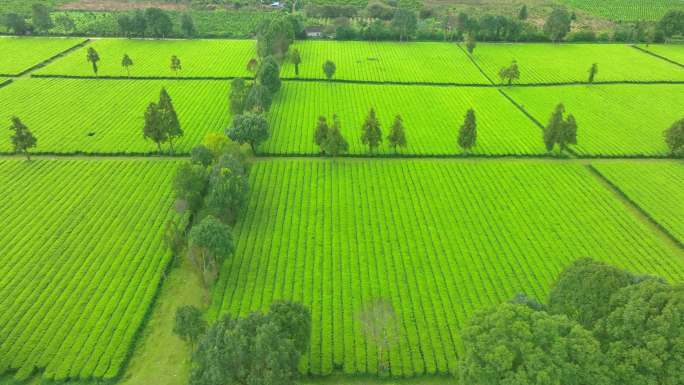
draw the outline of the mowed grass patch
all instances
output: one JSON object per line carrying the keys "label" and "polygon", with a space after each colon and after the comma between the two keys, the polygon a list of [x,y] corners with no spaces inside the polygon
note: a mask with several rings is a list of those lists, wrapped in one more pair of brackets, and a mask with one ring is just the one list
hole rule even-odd
{"label": "mowed grass patch", "polygon": [[543,124],[547,124],[552,112],[558,103],[563,103],[567,113],[573,113],[578,123],[577,144],[571,148],[582,155],[611,156],[667,156],[668,150],[663,138],[663,131],[684,115],[684,85],[622,85],[535,87],[517,87],[505,89],[507,93]]}
{"label": "mowed grass patch", "polygon": [[84,39],[76,38],[52,38],[0,37],[0,51],[3,53],[0,56],[0,74],[5,75],[16,75],[84,41]]}
{"label": "mowed grass patch", "polygon": [[[206,133],[223,130],[230,122],[230,113],[228,109],[229,81],[184,81],[130,80],[50,79],[19,79],[0,91],[0,119],[9,125],[10,116],[18,116],[34,133],[38,140],[37,147],[30,151],[41,153],[66,153],[145,154],[158,151],[155,143],[143,138],[144,114],[149,102],[157,102],[161,88],[166,87],[172,99],[185,135],[173,144],[177,153],[188,153],[193,146],[200,143]],[[0,141],[0,152],[13,152],[9,140]],[[164,144],[164,151],[168,150],[168,144]]]}
{"label": "mowed grass patch", "polygon": [[639,47],[643,49],[678,63],[684,66],[684,44],[652,44],[650,45],[640,45]]}
{"label": "mowed grass patch", "polygon": [[501,68],[507,66],[515,59],[519,65],[520,79],[514,82],[523,84],[542,83],[588,82],[589,70],[593,63],[598,64],[598,72],[595,77],[594,82],[625,81],[684,81],[684,68],[644,53],[628,45],[612,44],[525,44],[500,43],[490,44],[482,43],[477,45],[473,54],[475,60],[495,83],[501,83],[498,73]]}
{"label": "mowed grass patch", "polygon": [[[53,75],[95,76],[91,63],[87,61],[87,49],[91,47],[98,52],[100,59],[98,63],[100,76],[128,77],[128,71],[121,65],[124,54],[128,54],[134,64],[129,67],[131,77],[231,77],[248,76],[247,65],[250,59],[256,56],[255,41],[251,40],[146,40],[124,39],[96,39],[86,46],[51,64],[37,72],[38,74]],[[171,55],[176,55],[181,61],[182,69],[176,72],[171,70]]]}
{"label": "mowed grass patch", "polygon": [[171,183],[177,162],[164,160],[151,161],[119,160],[6,160],[0,161],[0,188],[3,198],[0,204],[4,219],[0,225],[0,242],[3,246],[0,260],[0,373],[17,370],[16,377],[24,378],[37,369],[43,371],[42,378],[55,380],[101,378],[113,378],[118,375],[144,319],[171,256],[163,238],[165,224],[173,217]]}
{"label": "mowed grass patch", "polygon": [[540,129],[494,88],[351,84],[306,82],[286,82],[277,96],[270,113],[272,138],[260,147],[260,151],[275,154],[317,154],[321,151],[314,142],[314,133],[319,115],[325,116],[332,125],[332,115],[337,114],[341,123],[342,133],[349,143],[349,154],[368,154],[368,148],[361,143],[362,126],[370,108],[375,108],[383,130],[383,143],[376,152],[382,154],[394,154],[386,138],[397,113],[402,117],[407,139],[407,147],[396,151],[400,154],[429,155],[451,155],[463,153],[457,143],[459,129],[469,108],[475,108],[478,127],[477,145],[469,152],[475,154],[501,155],[506,154],[544,154],[544,149]]}
{"label": "mowed grass patch", "polygon": [[378,349],[362,332],[358,314],[364,305],[379,297],[389,299],[398,313],[397,341],[389,350],[391,376],[402,376],[454,372],[461,349],[460,333],[465,321],[475,310],[510,299],[515,293],[522,292],[543,300],[560,270],[576,259],[589,256],[637,272],[658,274],[675,281],[684,280],[684,259],[681,250],[662,240],[649,225],[635,218],[585,166],[542,161],[494,162],[456,162],[448,160],[378,160],[371,162],[340,160],[275,160],[256,162],[250,175],[251,190],[245,218],[235,227],[236,252],[224,265],[215,291],[212,318],[222,312],[241,316],[257,309],[265,309],[277,298],[302,302],[312,310],[311,348],[300,365],[304,373],[327,374],[338,368],[349,374],[377,373]]}
{"label": "mowed grass patch", "polygon": [[594,167],[629,199],[636,204],[680,242],[684,245],[684,162],[635,162],[603,163],[595,164]]}
{"label": "mowed grass patch", "polygon": [[[329,41],[306,41],[294,43],[290,49],[298,49],[301,55],[300,78],[315,79],[326,79],[322,66],[328,59],[336,64],[334,79],[358,81],[424,83],[489,84],[487,80],[472,63],[468,57],[453,43],[427,42],[406,43],[392,42]],[[285,61],[281,76],[295,78],[294,65],[289,61]]]}

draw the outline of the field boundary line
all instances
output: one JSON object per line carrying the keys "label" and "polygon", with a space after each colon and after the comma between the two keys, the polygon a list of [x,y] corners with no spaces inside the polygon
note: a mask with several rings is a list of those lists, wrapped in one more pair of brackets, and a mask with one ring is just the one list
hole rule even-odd
{"label": "field boundary line", "polygon": [[603,185],[614,193],[624,204],[643,217],[646,223],[648,223],[681,250],[684,250],[684,243],[678,239],[668,230],[662,225],[651,215],[636,202],[631,198],[616,184],[612,182],[609,178],[604,175],[595,167],[591,164],[587,164],[586,167]]}
{"label": "field boundary line", "polygon": [[474,59],[470,53],[465,50],[461,47],[460,43],[456,43],[456,46],[468,57],[471,62],[479,71],[490,83],[492,86],[496,86],[494,82],[485,72],[481,67]]}
{"label": "field boundary line", "polygon": [[36,70],[44,67],[49,64],[55,60],[60,58],[88,44],[92,40],[86,39],[79,43],[56,54],[22,71],[17,74],[11,75],[7,75],[13,77],[21,77],[30,73]]}
{"label": "field boundary line", "polygon": [[684,68],[684,64],[682,64],[674,60],[668,58],[659,54],[657,54],[646,49],[639,47],[635,45],[631,45],[631,47],[646,54],[650,55],[678,66]]}
{"label": "field boundary line", "polygon": [[0,88],[3,88],[13,83],[14,80],[12,79],[8,79],[0,83]]}

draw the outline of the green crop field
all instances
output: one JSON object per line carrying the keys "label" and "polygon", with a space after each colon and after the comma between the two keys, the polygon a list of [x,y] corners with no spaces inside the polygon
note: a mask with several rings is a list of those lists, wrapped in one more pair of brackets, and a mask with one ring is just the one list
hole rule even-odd
{"label": "green crop field", "polygon": [[95,160],[36,160],[29,162],[17,159],[0,159],[0,191],[3,198],[0,207],[4,218],[0,225],[0,242],[3,246],[0,260],[0,373],[17,369],[16,377],[23,378],[40,369],[46,379],[112,378],[118,375],[156,292],[162,275],[171,257],[163,241],[164,226],[172,216],[171,178],[177,163],[173,161]]}
{"label": "green crop field", "polygon": [[678,63],[684,66],[684,44],[671,44],[667,45],[663,44],[653,44],[646,46],[641,44],[640,48],[644,49],[653,53],[661,56]]}
{"label": "green crop field", "polygon": [[[472,63],[463,51],[454,44],[433,42],[417,43],[341,41],[307,41],[295,43],[293,47],[299,50],[301,55],[300,78],[326,79],[322,67],[324,62],[331,59],[336,65],[335,79],[384,82],[418,82],[474,84],[488,84],[487,80]],[[294,66],[289,62],[285,62],[281,76],[288,77],[295,77]]]}
{"label": "green crop field", "polygon": [[[319,115],[326,116],[331,124],[333,112],[339,116],[342,132],[350,146],[349,152],[353,154],[364,154],[369,151],[360,141],[362,125],[371,107],[376,109],[385,138],[397,114],[402,115],[407,137],[407,148],[398,150],[404,154],[442,155],[463,153],[457,144],[458,131],[463,122],[467,109],[474,108],[478,122],[478,143],[470,152],[476,154],[541,154],[545,152],[539,128],[494,88],[391,85],[344,84],[338,83],[288,82],[282,88],[275,100],[270,115],[272,138],[261,147],[261,151],[269,153],[302,154],[318,154],[319,150],[312,139]],[[393,151],[385,142],[379,149],[379,153],[392,155]]]}
{"label": "green crop field", "polygon": [[598,171],[642,209],[652,218],[684,245],[684,164],[680,162],[659,163],[648,163],[630,162],[628,163],[602,163],[594,166]]}
{"label": "green crop field", "polygon": [[0,49],[3,53],[0,57],[0,74],[5,75],[16,75],[84,41],[84,39],[72,38],[28,38],[6,37],[0,37]]}
{"label": "green crop field", "polygon": [[[62,75],[94,76],[91,65],[86,59],[86,51],[90,46],[97,51],[100,57],[99,68],[99,76],[110,76],[127,77],[127,72],[121,65],[123,55],[127,53],[134,63],[130,68],[130,75],[134,77],[224,77],[246,76],[250,74],[246,68],[250,59],[256,56],[254,40],[145,40],[123,39],[98,39],[60,60],[53,63],[38,71],[37,74]],[[182,69],[176,73],[170,69],[170,57],[175,54],[181,61]]]}
{"label": "green crop field", "polygon": [[584,155],[629,156],[643,155],[652,156],[665,156],[668,152],[663,137],[663,131],[684,115],[684,85],[660,84],[656,85],[621,85],[534,87],[517,87],[506,89],[507,93],[543,124],[546,125],[557,103],[564,103],[567,112],[575,116],[578,126],[578,144],[572,148],[578,153]]}
{"label": "green crop field", "polygon": [[[0,90],[0,119],[8,124],[11,116],[18,116],[35,133],[39,143],[33,151],[47,153],[120,153],[139,154],[157,151],[155,143],[143,139],[142,131],[146,107],[151,102],[157,102],[161,87],[166,87],[172,99],[185,135],[175,143],[176,152],[186,153],[209,132],[222,130],[228,126],[230,115],[228,108],[229,81],[195,81],[52,79],[20,79]],[[0,141],[0,152],[12,152],[10,141]]]}
{"label": "green crop field", "polygon": [[520,78],[516,83],[546,83],[587,82],[588,72],[593,62],[598,64],[598,73],[595,78],[595,82],[614,81],[684,81],[684,68],[644,53],[628,45],[610,44],[512,44],[508,43],[490,44],[482,43],[477,46],[473,54],[475,60],[495,83],[500,83],[498,73],[501,68],[510,64],[512,60],[517,60],[520,72]]}
{"label": "green crop field", "polygon": [[254,309],[266,309],[274,299],[293,299],[310,307],[313,317],[311,347],[300,368],[305,372],[324,375],[338,368],[349,374],[375,373],[377,366],[377,348],[363,337],[357,316],[359,309],[373,298],[383,297],[391,301],[399,316],[398,342],[390,348],[391,375],[396,376],[453,372],[461,347],[459,333],[465,320],[477,308],[507,300],[518,291],[543,299],[558,272],[572,260],[588,256],[636,271],[656,273],[674,281],[684,280],[684,257],[682,251],[665,242],[647,225],[636,218],[584,166],[543,161],[497,162],[457,162],[446,160],[379,160],[372,161],[276,160],[256,162],[250,175],[252,188],[245,218],[235,228],[236,254],[225,263],[214,293],[212,316],[226,312],[243,315]]}
{"label": "green crop field", "polygon": [[644,21],[642,20],[654,21],[659,20],[669,9],[684,9],[684,1],[680,0],[561,0],[561,2],[589,13],[604,17],[611,20],[620,21]]}

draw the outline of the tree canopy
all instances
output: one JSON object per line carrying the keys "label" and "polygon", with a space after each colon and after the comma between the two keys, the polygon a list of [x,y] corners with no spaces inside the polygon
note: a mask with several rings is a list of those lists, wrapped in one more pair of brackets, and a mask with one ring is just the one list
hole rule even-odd
{"label": "tree canopy", "polygon": [[14,132],[10,138],[15,152],[25,154],[28,160],[30,160],[30,155],[28,150],[36,146],[38,141],[29,129],[17,116],[11,118],[12,125],[11,123],[10,130]]}
{"label": "tree canopy", "polygon": [[676,156],[684,156],[684,117],[674,123],[664,133],[665,141],[671,153]]}
{"label": "tree canopy", "polygon": [[547,151],[552,151],[557,144],[561,153],[566,149],[569,144],[577,144],[577,124],[572,114],[568,114],[567,118],[564,118],[565,108],[563,104],[558,104],[551,116],[547,125],[544,129],[543,138]]}
{"label": "tree canopy", "polygon": [[336,71],[336,66],[334,62],[330,60],[327,60],[323,65],[323,70],[327,80],[331,80],[334,75]]}
{"label": "tree canopy", "polygon": [[379,120],[377,119],[375,110],[371,108],[363,124],[362,129],[361,141],[363,144],[368,146],[370,152],[372,153],[374,149],[376,149],[382,141],[382,134]]}
{"label": "tree canopy", "polygon": [[459,131],[458,141],[458,145],[465,151],[469,151],[476,143],[477,135],[477,126],[475,112],[473,109],[469,109],[466,114],[464,122]]}
{"label": "tree canopy", "polygon": [[226,258],[232,254],[234,250],[234,245],[230,227],[224,224],[216,218],[208,214],[202,221],[192,227],[188,235],[189,241],[191,260],[200,273],[202,280],[206,285],[208,278],[214,278],[209,274],[213,274],[223,261]]}
{"label": "tree canopy", "polygon": [[268,122],[263,114],[248,112],[244,114],[235,116],[231,124],[226,133],[229,138],[241,144],[248,143],[255,154],[259,144],[268,139],[270,135]]}
{"label": "tree canopy", "polygon": [[553,42],[558,42],[564,38],[570,31],[572,20],[570,13],[565,8],[555,7],[548,17],[544,25],[544,31]]}
{"label": "tree canopy", "polygon": [[274,57],[269,55],[263,59],[259,68],[257,75],[257,80],[260,84],[264,86],[273,94],[277,93],[281,86],[280,73],[280,67],[276,61]]}

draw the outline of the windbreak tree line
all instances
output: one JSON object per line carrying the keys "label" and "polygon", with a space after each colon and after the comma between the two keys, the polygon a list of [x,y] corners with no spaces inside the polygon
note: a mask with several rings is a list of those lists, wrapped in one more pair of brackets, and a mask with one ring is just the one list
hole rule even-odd
{"label": "windbreak tree line", "polygon": [[684,376],[681,370],[684,354],[681,344],[684,339],[684,286],[670,284],[658,277],[637,275],[592,259],[579,259],[562,271],[550,292],[546,305],[521,294],[509,302],[477,313],[470,319],[463,333],[465,355],[460,367],[459,380],[464,384],[494,385],[503,383],[526,384],[603,384],[607,385],[670,384],[682,383]]}

